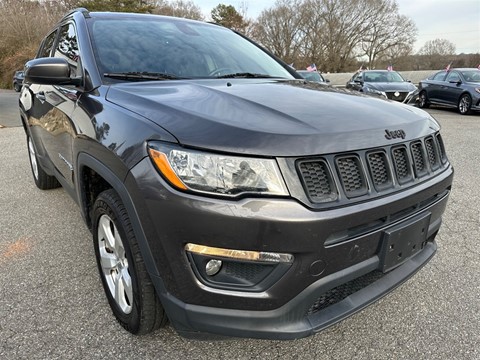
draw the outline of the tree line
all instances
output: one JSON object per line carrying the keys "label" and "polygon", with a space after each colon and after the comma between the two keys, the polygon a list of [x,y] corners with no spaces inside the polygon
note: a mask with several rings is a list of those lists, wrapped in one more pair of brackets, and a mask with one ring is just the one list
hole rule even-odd
{"label": "tree line", "polygon": [[67,11],[77,7],[84,7],[91,11],[119,11],[149,13],[188,18],[198,20],[209,20],[247,35],[288,63],[300,69],[314,63],[322,72],[351,72],[362,66],[366,68],[384,68],[390,64],[399,70],[417,70],[442,68],[453,61],[453,66],[477,66],[480,61],[480,54],[467,54],[455,55],[455,45],[446,40],[438,39],[426,43],[416,55],[413,51],[413,45],[416,41],[417,29],[413,21],[400,13],[396,0],[277,0],[272,7],[264,10],[254,19],[248,17],[248,1],[242,1],[238,9],[231,5],[217,4],[207,18],[193,0],[0,0],[0,87],[10,86],[13,71],[23,68],[24,63],[35,56],[40,41],[54,25]]}

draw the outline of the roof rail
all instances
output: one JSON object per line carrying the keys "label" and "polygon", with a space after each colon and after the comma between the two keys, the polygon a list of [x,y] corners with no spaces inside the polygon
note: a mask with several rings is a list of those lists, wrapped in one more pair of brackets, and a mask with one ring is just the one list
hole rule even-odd
{"label": "roof rail", "polygon": [[64,17],[66,17],[72,14],[77,12],[81,12],[85,17],[88,17],[89,15],[89,11],[85,8],[76,8],[69,11],[69,12],[64,15]]}

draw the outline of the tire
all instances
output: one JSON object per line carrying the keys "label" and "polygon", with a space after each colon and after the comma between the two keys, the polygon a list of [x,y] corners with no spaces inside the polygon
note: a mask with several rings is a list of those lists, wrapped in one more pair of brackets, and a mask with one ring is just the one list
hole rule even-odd
{"label": "tire", "polygon": [[36,150],[32,140],[30,136],[27,136],[27,145],[30,163],[35,184],[39,189],[43,190],[47,190],[57,188],[61,186],[57,179],[53,176],[46,173],[39,162],[36,154]]}
{"label": "tire", "polygon": [[21,88],[21,86],[17,83],[15,82],[13,85],[14,89],[16,92],[20,92]]}
{"label": "tire", "polygon": [[104,290],[113,313],[120,324],[128,331],[134,334],[146,334],[158,329],[166,324],[167,318],[163,308],[157,296],[141,255],[138,243],[135,237],[134,232],[125,208],[119,196],[114,190],[110,189],[101,193],[96,200],[93,209],[93,238],[97,264]]}
{"label": "tire", "polygon": [[430,105],[428,101],[428,97],[426,92],[424,91],[422,91],[419,95],[419,107],[422,108],[429,108]]}
{"label": "tire", "polygon": [[458,109],[461,115],[467,115],[471,113],[472,98],[471,97],[469,94],[463,94],[460,99],[458,103]]}

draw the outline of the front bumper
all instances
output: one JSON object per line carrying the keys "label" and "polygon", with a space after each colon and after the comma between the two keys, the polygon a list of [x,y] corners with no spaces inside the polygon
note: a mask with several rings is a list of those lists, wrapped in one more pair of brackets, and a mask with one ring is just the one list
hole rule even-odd
{"label": "front bumper", "polygon": [[[144,257],[153,259],[148,269],[171,323],[179,333],[189,336],[205,333],[233,336],[278,339],[292,339],[310,335],[356,312],[383,296],[410,277],[432,257],[436,248],[434,238],[439,229],[453,179],[453,170],[450,166],[433,178],[400,192],[368,201],[329,210],[313,211],[292,199],[247,199],[235,201],[201,197],[177,192],[169,187],[157,173],[147,157],[134,168],[126,180],[148,243]],[[203,281],[194,270],[194,264],[185,252],[186,243],[195,243],[219,248],[264,251],[293,254],[295,260],[289,269],[263,287],[219,286]],[[402,260],[392,266],[385,266],[384,245],[390,230],[403,226],[411,228],[410,224],[427,224],[421,239],[414,239],[422,249],[411,256],[404,254]],[[335,298],[324,300],[324,296],[333,293]],[[401,237],[407,242],[412,232],[407,230],[407,238]],[[347,295],[338,297],[335,293],[340,291]]]}
{"label": "front bumper", "polygon": [[377,256],[337,273],[328,276],[314,283],[299,294],[293,299],[279,308],[267,311],[243,310],[236,310],[221,308],[216,308],[187,304],[166,293],[161,294],[161,300],[172,324],[182,336],[193,338],[202,337],[198,332],[241,337],[284,340],[295,339],[309,336],[326,328],[359,311],[384,296],[407,280],[429,261],[436,251],[436,242],[429,242],[422,251],[394,270],[386,274],[371,284],[355,292],[338,302],[320,311],[309,315],[309,307],[317,301],[324,294],[335,288],[335,284],[347,284],[358,278],[360,274],[370,274],[378,269],[379,260]]}

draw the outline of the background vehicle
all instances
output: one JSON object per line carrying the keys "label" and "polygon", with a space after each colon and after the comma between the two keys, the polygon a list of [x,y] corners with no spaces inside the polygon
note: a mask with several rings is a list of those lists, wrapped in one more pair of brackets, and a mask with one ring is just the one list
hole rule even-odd
{"label": "background vehicle", "polygon": [[183,19],[140,14],[97,13],[79,9],[67,15],[44,39],[35,58],[26,64],[20,107],[34,181],[41,190],[61,186],[75,199],[92,234],[99,274],[112,311],[123,328],[138,335],[164,326],[167,318],[179,333],[195,337],[200,332],[232,336],[290,339],[311,335],[376,301],[415,274],[436,253],[435,239],[452,185],[453,171],[445,152],[438,123],[427,113],[419,109],[335,90],[327,86],[310,86],[286,64],[238,34],[220,26]]}
{"label": "background vehicle", "polygon": [[405,103],[415,102],[416,98],[418,94],[418,90],[416,86],[402,77],[398,72],[385,70],[360,70],[362,71],[357,71],[347,83],[345,88],[359,91],[369,95],[381,96],[388,99]]}
{"label": "background vehicle", "polygon": [[13,80],[13,87],[16,92],[20,92],[21,88],[23,84],[24,76],[24,72],[22,71],[17,71],[14,73]]}
{"label": "background vehicle", "polygon": [[309,81],[320,83],[327,83],[331,82],[329,80],[324,78],[322,74],[317,71],[297,70],[295,71],[302,76],[305,79]]}
{"label": "background vehicle", "polygon": [[472,110],[480,110],[480,70],[476,68],[456,68],[448,71],[444,70],[437,72],[419,83],[419,106],[426,109],[430,104],[439,105],[457,108],[462,115],[470,114]]}

